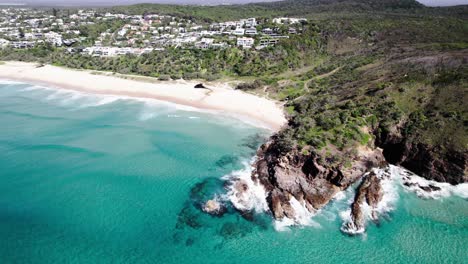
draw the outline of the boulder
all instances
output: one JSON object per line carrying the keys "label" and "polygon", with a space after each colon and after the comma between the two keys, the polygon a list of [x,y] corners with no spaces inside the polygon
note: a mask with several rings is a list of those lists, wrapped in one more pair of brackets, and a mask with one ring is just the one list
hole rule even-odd
{"label": "boulder", "polygon": [[202,207],[202,210],[207,213],[216,216],[221,216],[226,212],[226,208],[218,201],[214,199],[211,199],[204,203]]}
{"label": "boulder", "polygon": [[206,89],[208,88],[203,85],[205,84],[200,83],[198,85],[197,83],[194,87],[194,88],[201,89]]}

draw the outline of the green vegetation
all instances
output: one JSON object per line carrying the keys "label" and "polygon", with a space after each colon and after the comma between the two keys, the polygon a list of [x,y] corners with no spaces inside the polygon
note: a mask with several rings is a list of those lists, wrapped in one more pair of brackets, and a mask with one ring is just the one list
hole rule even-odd
{"label": "green vegetation", "polygon": [[[467,8],[426,8],[412,0],[370,0],[366,1],[352,0],[333,1],[311,0],[291,0],[280,2],[233,6],[201,7],[145,4],[128,7],[115,7],[113,11],[135,14],[152,13],[167,14],[207,22],[250,17],[258,17],[260,21],[275,16],[303,16],[309,19],[302,33],[281,42],[276,46],[260,50],[244,50],[236,48],[208,50],[168,48],[138,57],[99,58],[65,54],[62,50],[49,46],[40,46],[28,51],[20,50],[4,50],[0,52],[0,59],[36,61],[74,68],[111,71],[124,74],[135,74],[157,77],[161,80],[202,78],[210,80],[226,77],[247,77],[248,81],[238,85],[237,89],[261,94],[284,102],[290,125],[276,135],[278,147],[285,152],[298,147],[304,154],[316,151],[349,152],[357,145],[373,145],[397,130],[404,136],[407,144],[437,147],[438,155],[442,156],[451,151],[465,152],[468,145],[467,77],[468,35]],[[121,25],[96,24],[82,29],[92,39],[107,28],[116,28]],[[341,159],[342,166],[350,163],[348,159]]]}
{"label": "green vegetation", "polygon": [[[209,80],[217,79],[223,76],[273,76],[287,70],[299,69],[307,63],[307,57],[310,61],[317,52],[320,40],[315,31],[307,31],[300,37],[295,37],[283,41],[274,48],[258,50],[253,49],[243,50],[238,48],[201,50],[197,49],[183,49],[171,47],[140,56],[124,56],[112,58],[105,58],[68,54],[59,48],[54,48],[49,45],[42,45],[30,50],[19,50],[5,49],[0,52],[0,58],[8,60],[37,61],[74,68],[110,71],[126,74],[130,73],[148,76],[159,77],[163,75],[168,75],[175,79],[181,78],[188,79],[203,78]],[[95,37],[97,30],[93,29],[89,34]]]}

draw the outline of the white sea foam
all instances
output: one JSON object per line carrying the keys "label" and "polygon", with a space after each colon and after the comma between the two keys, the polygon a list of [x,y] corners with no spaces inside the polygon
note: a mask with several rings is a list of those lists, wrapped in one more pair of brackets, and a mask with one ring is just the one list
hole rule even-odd
{"label": "white sea foam", "polygon": [[275,220],[274,224],[274,228],[278,231],[288,231],[290,226],[311,226],[317,228],[321,228],[320,224],[312,219],[319,211],[314,212],[310,212],[305,205],[305,203],[299,201],[293,197],[292,197],[289,202],[295,214],[294,218],[290,218],[286,217],[280,220]]}
{"label": "white sea foam", "polygon": [[[54,103],[58,102],[60,105],[80,108],[95,107],[112,103],[119,100],[125,100],[138,102],[147,105],[152,105],[159,106],[160,111],[162,105],[172,110],[153,113],[148,113],[152,110],[142,111],[138,118],[140,121],[145,121],[164,113],[171,112],[178,110],[186,112],[192,112],[213,114],[216,118],[207,119],[207,121],[213,120],[218,123],[226,123],[228,126],[234,124],[238,127],[244,124],[251,126],[268,129],[272,129],[265,124],[247,117],[230,113],[220,110],[215,110],[203,109],[185,105],[159,100],[152,98],[135,97],[120,95],[104,95],[71,90],[64,89],[59,87],[34,85],[31,84],[31,86],[17,90],[24,92],[36,90],[42,90],[53,91],[53,93],[47,95],[45,100]],[[0,84],[28,84],[28,83],[5,80],[0,80]],[[68,95],[73,93],[82,95],[85,100],[75,100]],[[201,117],[188,117],[195,120]],[[242,121],[240,123],[236,121]]]}
{"label": "white sea foam", "polygon": [[[226,197],[233,205],[233,206],[239,210],[244,211],[266,212],[269,211],[268,205],[266,199],[267,193],[263,186],[259,183],[253,181],[251,176],[252,172],[252,162],[244,162],[244,169],[238,170],[222,177],[222,179],[229,181],[228,191],[227,192]],[[247,191],[240,191],[236,188],[236,184],[240,184],[239,183],[247,185]]]}
{"label": "white sea foam", "polygon": [[333,198],[334,201],[341,201],[345,199],[346,199],[347,195],[346,196],[346,191],[341,191],[337,193],[336,193]]}
{"label": "white sea foam", "polygon": [[451,190],[452,194],[453,194],[460,197],[464,199],[468,199],[468,183],[462,183],[464,184],[455,185],[457,186],[452,186]]}
{"label": "white sea foam", "polygon": [[468,183],[464,183],[456,185],[452,185],[448,183],[443,183],[425,179],[411,172],[400,167],[394,166],[390,166],[391,170],[399,176],[399,181],[405,190],[415,193],[418,197],[426,199],[437,199],[449,197],[453,195],[466,199],[468,198]]}
{"label": "white sea foam", "polygon": [[156,113],[144,112],[140,114],[139,119],[141,121],[146,121],[151,119],[155,117],[156,117]]}
{"label": "white sea foam", "polygon": [[176,110],[178,110],[186,112],[210,112],[210,110],[208,110],[197,108],[191,106],[183,105],[171,102],[159,100],[152,98],[133,97],[125,96],[119,96],[119,98],[138,102],[143,103],[147,106],[159,107],[164,106],[171,109]]}
{"label": "white sea foam", "polygon": [[163,115],[165,115],[169,117],[173,117],[176,115],[170,115],[173,113],[177,111],[178,110],[176,106],[171,104],[161,103],[161,104],[149,101],[138,101],[137,99],[137,102],[142,103],[142,107],[140,112],[138,118],[141,121],[146,121],[157,117]]}
{"label": "white sea foam", "polygon": [[[391,168],[390,166],[384,169],[373,169],[373,171],[381,181],[380,182],[382,189],[382,198],[375,208],[368,205],[365,200],[361,205],[361,209],[366,223],[370,220],[377,221],[379,217],[384,216],[396,209],[396,203],[399,198],[397,185],[396,183],[400,176],[399,171]],[[355,235],[364,233],[366,224],[364,226],[360,227],[354,225],[352,220],[350,207],[354,200],[354,197],[348,200],[349,205],[347,209],[339,213],[340,216],[343,222],[341,230],[346,233]],[[367,172],[364,176],[368,174]]]}
{"label": "white sea foam", "polygon": [[32,91],[42,89],[41,87],[37,86],[29,86],[24,88],[23,88],[18,91],[22,91],[20,92]]}
{"label": "white sea foam", "polygon": [[[380,201],[375,209],[378,215],[382,215],[394,210],[395,210],[396,206],[396,202],[397,202],[399,198],[398,189],[396,183],[396,181],[398,178],[397,172],[392,171],[391,167],[386,169],[374,169],[374,171],[381,179],[381,185],[383,193],[382,200]],[[377,219],[372,219],[375,220]]]}
{"label": "white sea foam", "polygon": [[[230,123],[235,122],[237,127],[241,124],[244,124],[250,126],[264,129],[272,131],[272,127],[258,119],[254,119],[244,115],[239,114],[229,113],[222,111],[218,111],[224,119],[229,118]],[[240,121],[240,124],[239,122],[235,121]]]}
{"label": "white sea foam", "polygon": [[80,108],[95,107],[111,104],[121,99],[120,97],[112,96],[106,96],[100,98],[98,97],[93,100],[91,100],[91,102],[84,103],[79,106]]}
{"label": "white sea foam", "polygon": [[[438,199],[448,197],[453,195],[458,196],[464,199],[468,199],[468,183],[459,184],[455,186],[448,183],[442,183],[425,179],[401,167],[391,165],[384,169],[374,169],[374,171],[381,179],[381,184],[383,192],[383,196],[381,201],[376,208],[373,209],[365,202],[361,205],[366,221],[371,220],[378,220],[373,218],[374,215],[379,216],[384,216],[395,209],[399,196],[398,191],[400,185],[406,191],[415,193],[418,197],[426,199]],[[354,199],[352,198],[348,200],[349,205],[347,210],[342,210],[339,214],[343,222],[341,230],[344,232],[352,234],[359,234],[365,232],[365,228],[356,228],[355,226],[346,224],[352,222],[351,215],[351,211],[350,207]]]}
{"label": "white sea foam", "polygon": [[45,100],[53,102],[61,106],[66,106],[75,107],[80,109],[84,108],[101,106],[113,103],[123,98],[119,96],[105,95],[98,95],[87,93],[75,91],[67,90],[61,90],[53,89],[45,87],[37,86],[33,86],[26,89],[22,91],[29,91],[33,90],[42,89],[53,92],[45,97]]}
{"label": "white sea foam", "polygon": [[345,233],[352,235],[354,235],[363,234],[365,231],[365,227],[357,227],[353,224],[352,223],[353,221],[351,215],[351,209],[347,209],[347,210],[340,212],[340,214],[339,214],[343,222],[343,223],[340,229]]}
{"label": "white sea foam", "polygon": [[0,85],[12,85],[23,84],[25,83],[10,80],[0,79]]}
{"label": "white sea foam", "polygon": [[67,106],[74,105],[81,99],[86,97],[85,96],[81,94],[75,93],[67,93],[65,94],[56,96],[55,99],[57,99],[59,105],[63,106]]}
{"label": "white sea foam", "polygon": [[62,100],[63,98],[63,96],[71,94],[69,92],[61,90],[57,90],[55,91],[54,91],[50,94],[47,96],[46,96],[45,100],[49,101],[53,101],[61,98]]}

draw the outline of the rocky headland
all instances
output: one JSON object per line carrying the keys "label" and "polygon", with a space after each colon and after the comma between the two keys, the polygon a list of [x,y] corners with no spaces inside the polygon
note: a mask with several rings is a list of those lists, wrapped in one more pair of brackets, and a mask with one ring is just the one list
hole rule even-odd
{"label": "rocky headland", "polygon": [[[434,150],[425,149],[421,146],[413,154],[411,145],[397,150],[393,147],[395,140],[405,140],[394,136],[390,136],[381,141],[376,140],[375,144],[380,144],[383,148],[375,146],[357,146],[354,152],[337,151],[332,155],[342,155],[348,158],[346,162],[337,163],[330,159],[330,155],[317,151],[305,152],[297,148],[284,152],[276,135],[258,149],[256,161],[253,165],[251,180],[265,188],[268,208],[274,218],[280,221],[286,218],[294,221],[298,217],[294,202],[298,201],[300,205],[313,214],[325,206],[335,197],[338,192],[345,190],[355,183],[359,183],[353,202],[350,206],[350,221],[343,224],[342,231],[351,234],[364,233],[367,219],[378,222],[379,216],[379,210],[384,194],[383,182],[390,179],[390,172],[382,169],[385,173],[376,174],[375,169],[388,167],[389,163],[404,166],[428,180],[437,180],[447,185],[467,182],[466,169],[466,154],[456,154],[455,162],[450,155],[439,159],[431,158],[430,153]],[[429,196],[433,193],[437,194],[441,189],[437,184],[413,182],[410,174],[402,176],[402,182],[405,187],[426,193],[418,196]],[[238,196],[246,195],[249,191],[249,185],[244,182],[238,182],[233,185],[242,185],[242,188],[236,188]],[[418,166],[412,166],[407,164],[418,164]],[[427,155],[417,155],[421,153],[427,153]],[[397,160],[391,158],[401,157]]]}

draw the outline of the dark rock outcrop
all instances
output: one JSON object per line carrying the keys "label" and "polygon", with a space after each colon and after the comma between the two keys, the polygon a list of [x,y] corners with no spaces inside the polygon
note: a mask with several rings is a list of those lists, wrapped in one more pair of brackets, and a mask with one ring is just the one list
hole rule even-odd
{"label": "dark rock outcrop", "polygon": [[197,83],[194,87],[194,88],[201,89],[209,89],[203,85],[205,84],[200,83],[198,85]]}
{"label": "dark rock outcrop", "polygon": [[301,153],[297,150],[293,150],[285,154],[280,153],[274,141],[270,141],[262,146],[257,153],[258,159],[252,176],[254,181],[258,180],[265,188],[269,194],[267,199],[269,207],[273,215],[277,220],[286,217],[294,219],[295,213],[290,203],[291,198],[293,197],[306,207],[311,213],[325,206],[334,196],[338,192],[345,189],[358,180],[367,172],[372,168],[384,165],[385,163],[382,153],[378,148],[373,150],[363,147],[353,159],[350,165],[346,166],[343,164],[331,165],[318,153],[314,153],[306,155]]}
{"label": "dark rock outcrop", "polygon": [[371,219],[376,220],[378,218],[377,214],[376,209],[378,205],[382,200],[383,194],[381,183],[381,179],[372,171],[369,175],[365,176],[357,190],[353,203],[351,207],[351,221],[345,224],[343,230],[345,230],[349,233],[360,233],[364,231],[366,220],[366,216],[364,215],[363,208],[364,203],[366,203],[370,206],[371,210]]}
{"label": "dark rock outcrop", "polygon": [[430,146],[420,143],[414,143],[410,140],[404,137],[400,132],[405,127],[392,129],[392,131],[378,135],[377,140],[377,145],[383,149],[383,153],[387,161],[392,164],[400,165],[422,177],[429,180],[434,180],[440,182],[447,182],[451,184],[456,184],[468,182],[468,152],[461,152],[453,150],[449,151],[445,150],[440,146]]}

